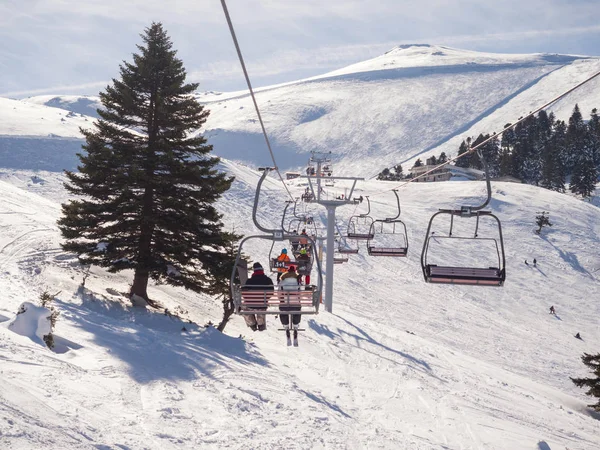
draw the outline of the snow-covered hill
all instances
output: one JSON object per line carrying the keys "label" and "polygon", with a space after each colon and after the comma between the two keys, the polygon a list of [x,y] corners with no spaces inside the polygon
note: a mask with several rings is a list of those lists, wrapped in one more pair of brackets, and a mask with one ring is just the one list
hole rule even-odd
{"label": "snow-covered hill", "polygon": [[62,95],[41,95],[26,98],[23,100],[29,103],[53,107],[62,109],[86,116],[94,117],[98,117],[96,110],[102,107],[99,97],[95,96]]}
{"label": "snow-covered hill", "polygon": [[[281,169],[298,168],[306,164],[310,151],[332,151],[338,174],[372,177],[386,167],[439,153],[456,154],[460,141],[466,137],[501,130],[504,125],[535,109],[594,73],[600,70],[600,58],[573,55],[541,54],[518,55],[485,53],[454,49],[438,45],[416,44],[396,47],[385,54],[317,77],[258,89],[257,98]],[[45,137],[49,134],[65,137],[79,137],[78,125],[88,126],[98,104],[97,96],[35,96],[21,101],[3,99],[0,104],[0,147],[10,148],[15,144],[7,142],[3,135]],[[270,162],[252,103],[246,92],[216,93],[198,93],[198,99],[212,111],[204,131],[219,156],[257,166]],[[576,102],[586,116],[593,107],[600,107],[600,79],[596,79],[550,108],[561,118],[568,118]],[[39,151],[47,153],[46,146],[53,143],[39,141]],[[76,114],[76,118],[65,116],[64,109]]]}
{"label": "snow-covered hill", "polygon": [[[278,154],[278,162],[284,169],[305,162],[309,151],[331,151],[338,161],[337,168],[343,174],[374,176],[385,167],[444,151],[455,154],[461,139],[483,132],[500,131],[504,125],[535,109],[600,69],[600,60],[595,58],[561,55],[536,54],[532,55],[504,55],[458,50],[440,46],[415,45],[398,47],[377,58],[317,77],[281,86],[261,89],[257,96],[268,131]],[[244,93],[201,96],[211,110],[206,133],[218,153],[229,158],[264,164],[266,155],[259,125],[249,97]],[[592,107],[600,105],[600,80],[596,79],[584,88],[574,92],[553,108],[559,117],[567,118],[576,102],[587,115]]]}
{"label": "snow-covered hill", "polygon": [[[586,450],[600,447],[600,418],[584,407],[590,400],[568,378],[589,375],[579,358],[583,352],[599,352],[600,209],[574,198],[526,185],[494,182],[492,208],[503,222],[507,257],[507,281],[503,288],[425,285],[420,272],[419,255],[429,217],[440,207],[481,201],[484,194],[483,182],[460,182],[410,185],[400,190],[403,215],[411,245],[407,259],[371,258],[363,252],[335,269],[334,310],[305,320],[299,348],[286,347],[275,317],[269,318],[267,332],[251,332],[236,315],[223,334],[156,313],[130,310],[122,294],[130,281],[127,274],[113,275],[93,268],[84,290],[79,288],[84,273],[74,257],[61,251],[55,222],[66,194],[60,189],[58,174],[5,171],[0,178],[0,263],[2,267],[0,315],[9,320],[23,301],[35,301],[43,289],[58,294],[57,354],[0,325],[0,447],[18,449],[49,448],[156,449],[229,448],[468,449],[555,449]],[[233,187],[219,203],[227,225],[248,235],[256,231],[251,222],[251,205],[258,172],[225,160],[224,167],[237,177]],[[221,319],[219,302],[184,291],[156,285],[149,294],[174,312],[179,305],[198,324]],[[395,211],[392,183],[370,181],[361,185],[357,195],[371,195],[373,217],[388,217]],[[276,226],[286,198],[280,183],[267,180],[259,220]],[[533,233],[535,212],[549,209],[554,226],[538,236]],[[252,259],[266,264],[270,245],[258,242],[245,249]],[[340,223],[365,206],[340,208]],[[325,212],[314,205],[309,210],[321,224]],[[288,186],[297,195],[305,188],[295,179]],[[457,249],[441,249],[440,258],[451,257]],[[550,304],[556,307],[557,317],[547,314]],[[537,268],[522,263],[536,257]],[[476,254],[485,259],[483,247]],[[572,336],[581,332],[582,342]]]}

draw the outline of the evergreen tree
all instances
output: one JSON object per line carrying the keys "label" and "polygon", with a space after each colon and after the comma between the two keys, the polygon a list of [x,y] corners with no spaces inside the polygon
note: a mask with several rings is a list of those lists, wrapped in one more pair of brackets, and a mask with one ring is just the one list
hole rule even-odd
{"label": "evergreen tree", "polygon": [[591,116],[588,125],[588,132],[591,146],[593,150],[593,155],[596,168],[600,171],[600,116],[598,115],[598,111],[595,107],[591,112]]}
{"label": "evergreen tree", "polygon": [[[515,131],[511,128],[510,130],[505,131],[502,135],[500,146],[500,176],[514,175],[515,171],[513,167],[513,162],[512,151],[514,147],[516,139]],[[509,123],[504,126],[504,130],[512,125]]]}
{"label": "evergreen tree", "polygon": [[542,110],[538,114],[532,130],[531,151],[524,162],[525,167],[523,171],[526,175],[527,182],[538,186],[543,177],[544,163],[549,147],[549,143],[552,137],[554,116],[548,114]]}
{"label": "evergreen tree", "polygon": [[535,183],[539,178],[540,167],[539,160],[539,156],[535,143],[537,131],[537,121],[535,116],[530,116],[515,127],[515,132],[516,140],[513,149],[513,175],[527,183]]}
{"label": "evergreen tree", "polygon": [[569,121],[569,126],[567,130],[567,149],[570,161],[572,165],[572,172],[570,184],[570,191],[585,198],[590,197],[594,192],[596,183],[598,182],[598,168],[596,162],[596,149],[594,145],[594,137],[589,127],[584,122],[578,107],[577,104]]}
{"label": "evergreen tree", "polygon": [[588,146],[588,137],[587,128],[577,103],[569,120],[566,135],[566,149],[564,157],[564,163],[567,174],[573,174],[575,167],[577,161]]}
{"label": "evergreen tree", "polygon": [[585,353],[584,354],[581,359],[586,366],[590,368],[595,376],[595,378],[571,378],[574,384],[580,387],[589,387],[589,389],[586,393],[586,395],[599,399],[597,403],[589,405],[587,405],[600,413],[600,354],[592,355]]}
{"label": "evergreen tree", "polygon": [[[474,141],[474,146],[478,145],[488,139],[490,140],[483,145],[477,150],[481,150],[487,164],[490,177],[494,178],[499,176],[500,172],[500,149],[497,137],[491,139],[489,135],[481,135]],[[471,167],[483,170],[483,165],[477,153],[473,153]]]}
{"label": "evergreen tree", "polygon": [[390,169],[386,168],[384,168],[383,171],[380,172],[377,177],[377,180],[389,180],[391,175]]}
{"label": "evergreen tree", "polygon": [[441,152],[441,153],[438,158],[438,164],[442,164],[448,161],[448,156],[444,153],[446,152]]}
{"label": "evergreen tree", "polygon": [[542,157],[542,176],[540,181],[540,185],[545,188],[560,192],[565,192],[565,169],[563,163],[563,155],[565,151],[566,133],[566,125],[564,121],[556,121],[553,125],[552,133]]}
{"label": "evergreen tree", "polygon": [[458,159],[456,159],[454,163],[457,167],[468,168],[470,165],[470,157],[468,156],[460,156],[462,155],[468,151],[470,147],[470,138],[467,138],[467,142],[463,141],[462,142],[459,148],[458,153]]}
{"label": "evergreen tree", "polygon": [[575,194],[580,195],[584,198],[588,198],[594,193],[596,185],[598,181],[598,170],[595,165],[593,156],[592,149],[588,147],[584,150],[583,154],[579,155],[576,160],[571,179],[570,187],[570,191]]}
{"label": "evergreen tree", "polygon": [[127,269],[135,271],[130,294],[134,302],[141,298],[153,305],[147,294],[148,279],[211,294],[220,293],[221,287],[218,282],[225,272],[222,267],[232,262],[225,248],[237,237],[222,230],[221,216],[212,205],[230,186],[233,179],[216,170],[219,159],[209,155],[212,148],[200,134],[195,133],[205,122],[209,113],[192,96],[198,85],[185,83],[186,72],[161,24],[153,23],[142,35],[143,45],[137,46],[139,53],[133,55],[133,63],[124,62],[120,67],[120,80],[115,79],[100,96],[104,108],[97,111],[100,117],[93,131],[81,130],[86,139],[78,173],[67,172],[66,190],[82,198],[63,204],[63,216],[58,223],[65,240],[63,249],[76,253],[83,264],[94,264],[115,272]]}
{"label": "evergreen tree", "polygon": [[[477,151],[475,151],[467,158],[469,161],[468,167],[473,168],[479,170],[483,170],[483,166],[480,158]],[[481,144],[487,137],[481,134],[472,142],[471,147],[475,147]]]}
{"label": "evergreen tree", "polygon": [[396,164],[398,165],[394,166],[395,178],[394,178],[396,181],[404,178],[403,171],[401,164]]}
{"label": "evergreen tree", "polygon": [[420,158],[418,159],[417,159],[413,166],[414,167],[419,167],[423,166],[423,164]]}

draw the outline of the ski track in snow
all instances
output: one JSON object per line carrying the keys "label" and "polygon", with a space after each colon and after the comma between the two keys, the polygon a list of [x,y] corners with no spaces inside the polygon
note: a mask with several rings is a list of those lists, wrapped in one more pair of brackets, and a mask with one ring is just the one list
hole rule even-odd
{"label": "ski track in snow", "polygon": [[[542,440],[553,448],[590,449],[600,446],[599,421],[584,413],[587,399],[567,378],[586,371],[578,359],[584,351],[593,352],[600,336],[598,324],[598,280],[592,272],[597,256],[600,209],[572,198],[525,185],[494,183],[494,207],[504,223],[508,266],[506,287],[498,289],[424,285],[418,261],[425,223],[438,206],[483,194],[480,184],[464,182],[411,186],[402,191],[403,217],[409,230],[410,256],[388,262],[358,254],[336,269],[334,312],[304,319],[299,348],[287,347],[276,318],[269,318],[267,332],[251,333],[237,316],[232,318],[225,335],[155,313],[133,312],[119,292],[127,292],[128,275],[93,269],[83,292],[77,288],[83,274],[75,259],[59,250],[60,238],[55,223],[62,197],[53,177],[47,184],[47,196],[36,186],[22,186],[22,172],[1,183],[4,210],[14,214],[1,214],[0,264],[5,274],[0,321],[11,316],[21,301],[34,301],[42,290],[61,291],[56,304],[61,313],[57,327],[61,352],[55,354],[0,326],[0,410],[0,447],[13,449],[48,448],[155,449],[205,448],[494,449],[534,448]],[[237,176],[235,184],[219,203],[226,223],[247,234],[256,233],[250,219],[257,171],[223,160],[223,167]],[[158,285],[150,293],[171,309],[180,304],[196,322],[219,321],[220,306],[208,298]],[[285,196],[278,180],[267,179],[258,219],[267,226],[277,225]],[[551,207],[555,226],[541,238],[533,234],[534,211]],[[380,194],[373,199],[373,215],[386,217],[395,207],[393,196]],[[270,244],[249,242],[248,255],[266,265]],[[387,189],[390,183],[371,182],[360,185],[362,194]],[[340,223],[353,211],[361,206],[339,209]],[[297,180],[288,183],[293,192],[300,193],[305,185]],[[538,268],[524,266],[522,259],[538,258]],[[547,314],[548,303],[555,305],[560,320]],[[308,207],[315,218],[323,217],[318,207]],[[584,342],[572,338],[575,331],[583,333]]]}
{"label": "ski track in snow", "polygon": [[[507,261],[507,282],[503,288],[425,285],[418,261],[428,220],[439,208],[475,203],[485,196],[483,183],[459,182],[410,185],[401,190],[402,216],[408,230],[408,258],[371,258],[363,250],[335,269],[334,312],[304,318],[299,348],[287,347],[277,318],[268,317],[268,331],[254,333],[235,315],[223,335],[202,325],[221,320],[221,305],[210,298],[165,286],[150,286],[149,293],[172,311],[182,307],[184,321],[154,312],[133,311],[126,299],[131,273],[111,274],[93,267],[82,290],[83,271],[75,256],[63,252],[56,222],[66,194],[63,174],[14,168],[72,164],[70,149],[78,147],[79,126],[89,127],[94,119],[47,106],[90,108],[98,99],[73,96],[48,96],[19,101],[0,98],[0,144],[7,148],[18,142],[26,157],[0,173],[0,449],[74,448],[108,450],[225,448],[240,449],[550,449],[588,450],[600,448],[600,416],[585,409],[590,400],[568,377],[589,375],[579,358],[583,352],[597,353],[600,340],[600,214],[598,194],[589,202],[525,185],[494,183],[491,208],[503,222]],[[281,168],[304,165],[309,150],[333,150],[335,174],[366,176],[377,174],[383,167],[442,152],[455,153],[462,138],[492,131],[532,110],[599,69],[599,59],[553,55],[492,55],[433,46],[402,46],[381,57],[301,82],[259,89],[258,100]],[[211,111],[205,135],[224,158],[221,166],[237,179],[218,204],[227,228],[246,235],[261,234],[250,220],[258,172],[247,166],[271,164],[247,93],[202,96]],[[59,312],[55,353],[6,328],[22,301],[37,302],[41,291],[56,293]],[[287,197],[278,178],[266,178],[257,218],[268,228],[278,228]],[[390,189],[400,183],[360,182],[354,196],[371,195],[373,218],[390,217],[397,207]],[[566,119],[577,101],[585,114],[600,103],[598,79],[553,106],[558,117]],[[468,252],[484,248],[456,248],[437,242],[440,261],[459,256],[469,263],[482,262]],[[271,243],[250,241],[243,251],[266,267]],[[549,209],[554,226],[535,236],[535,213]],[[342,233],[350,215],[364,212],[365,204],[337,209]],[[326,215],[319,206],[298,205],[322,225]],[[296,197],[307,187],[301,179],[287,182]],[[350,186],[341,181],[326,194],[333,198]],[[65,138],[70,139],[70,148],[48,155]],[[556,306],[557,316],[548,315],[549,305]],[[538,259],[535,269],[522,261]],[[481,234],[492,230],[482,222]],[[573,339],[580,331],[584,341]]]}

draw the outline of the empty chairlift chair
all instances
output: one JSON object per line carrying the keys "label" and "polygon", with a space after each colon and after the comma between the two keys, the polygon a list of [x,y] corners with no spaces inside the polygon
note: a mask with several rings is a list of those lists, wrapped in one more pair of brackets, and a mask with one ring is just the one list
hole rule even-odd
{"label": "empty chairlift chair", "polygon": [[372,237],[367,242],[367,250],[369,255],[374,256],[403,257],[407,256],[408,246],[407,230],[405,224],[399,219],[401,212],[399,198],[396,190],[393,190],[397,200],[398,210],[398,214],[394,217],[381,220],[375,220],[371,226],[370,233]]}
{"label": "empty chairlift chair", "polygon": [[356,254],[359,253],[359,248],[350,245],[345,235],[341,233],[341,231],[336,223],[336,228],[339,236],[337,248],[337,253],[341,256],[352,254]]}
{"label": "empty chairlift chair", "polygon": [[352,216],[350,217],[347,228],[347,233],[346,237],[349,239],[360,240],[368,240],[373,238],[372,229],[372,224],[374,223],[374,219],[369,216],[370,210],[370,204],[369,197],[365,195],[368,205],[368,209],[366,213]]}
{"label": "empty chairlift chair", "polygon": [[[491,211],[482,211],[491,199],[491,186],[487,164],[481,153],[478,151],[486,173],[487,199],[481,206],[475,207],[464,206],[456,210],[440,210],[431,217],[428,227],[421,256],[421,264],[425,282],[434,283],[492,286],[503,286],[506,277],[505,266],[505,256],[501,222]],[[464,259],[468,258],[478,260],[487,259],[487,264],[451,264],[432,263],[432,243],[445,244],[446,253],[445,258],[449,259],[460,253],[460,257]],[[456,231],[455,218],[473,223],[472,234],[460,233]],[[432,225],[439,223],[441,217],[449,217],[450,221],[448,233],[432,231]],[[467,252],[457,249],[464,243],[470,244]],[[487,226],[486,230],[482,230],[482,224]],[[496,232],[487,235],[492,229]]]}

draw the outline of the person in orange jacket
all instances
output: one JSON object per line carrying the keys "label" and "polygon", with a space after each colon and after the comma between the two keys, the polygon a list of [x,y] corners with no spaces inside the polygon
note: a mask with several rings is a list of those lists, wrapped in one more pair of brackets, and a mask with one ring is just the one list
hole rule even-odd
{"label": "person in orange jacket", "polygon": [[[290,258],[287,254],[287,249],[283,248],[280,255],[277,257],[277,261],[286,263],[286,265],[290,262]],[[287,272],[288,268],[284,266],[282,267],[278,267],[277,270],[278,272],[277,277],[277,281],[279,281],[282,275]]]}

